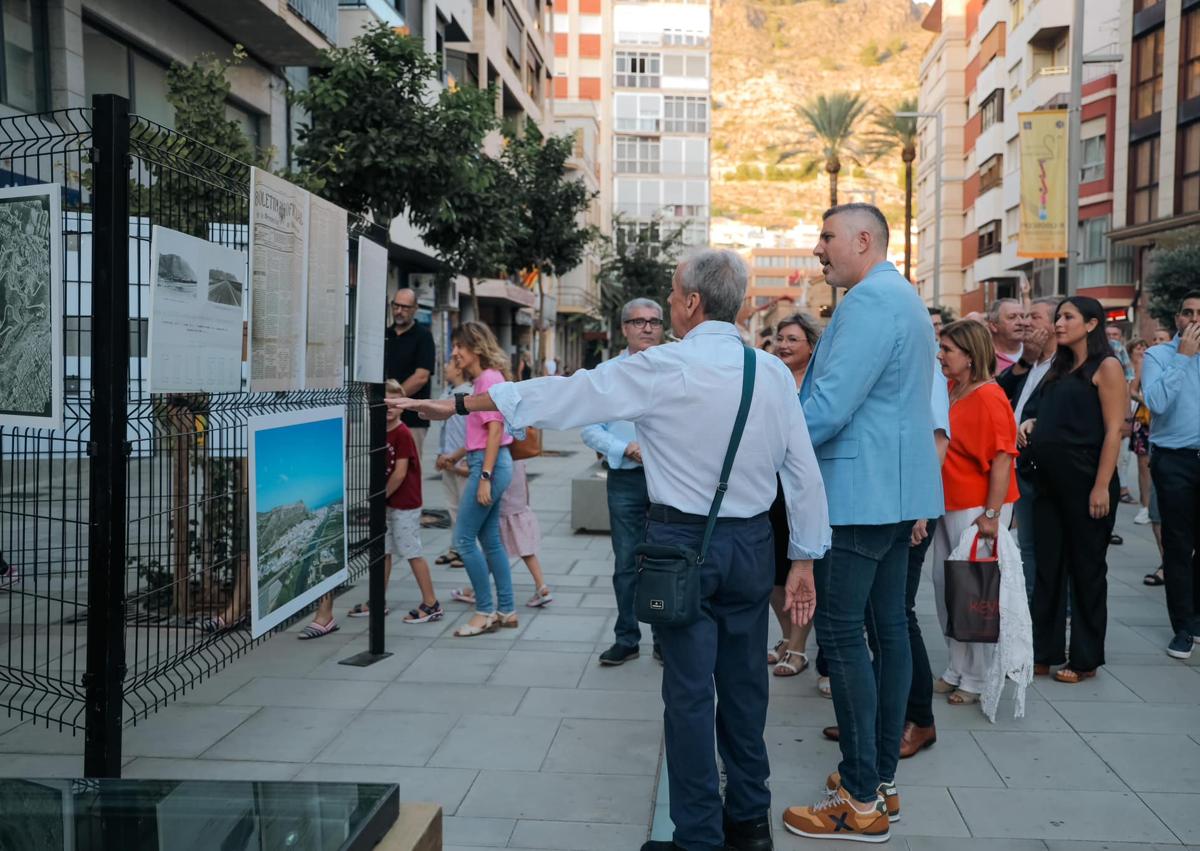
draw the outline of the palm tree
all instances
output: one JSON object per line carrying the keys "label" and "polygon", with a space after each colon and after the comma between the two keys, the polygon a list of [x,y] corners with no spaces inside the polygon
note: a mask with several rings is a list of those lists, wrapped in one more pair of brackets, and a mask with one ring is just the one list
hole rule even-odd
{"label": "palm tree", "polygon": [[912,256],[911,231],[913,212],[913,164],[917,151],[917,120],[915,115],[902,116],[898,113],[915,113],[918,108],[917,98],[910,97],[902,100],[892,109],[881,108],[874,115],[874,129],[869,141],[872,152],[881,155],[893,152],[899,147],[904,165],[905,183],[904,274],[911,282],[911,260]]}
{"label": "palm tree", "polygon": [[[858,164],[867,154],[854,140],[856,126],[868,107],[868,99],[857,93],[839,92],[828,96],[821,94],[797,107],[797,112],[809,126],[811,137],[810,150],[814,143],[820,154],[813,161],[822,163],[830,181],[830,206],[836,206],[838,177],[844,157]],[[797,152],[789,152],[782,159],[793,155]]]}

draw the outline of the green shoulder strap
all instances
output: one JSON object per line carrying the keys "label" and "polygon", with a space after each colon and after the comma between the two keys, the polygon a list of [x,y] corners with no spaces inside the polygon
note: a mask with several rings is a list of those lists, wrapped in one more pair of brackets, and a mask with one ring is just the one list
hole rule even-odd
{"label": "green shoulder strap", "polygon": [[756,367],[756,357],[754,349],[744,345],[742,387],[740,403],[721,472],[719,483],[708,516],[697,564],[702,564],[706,557],[707,551],[723,499],[728,488],[729,477],[743,433],[753,395]]}

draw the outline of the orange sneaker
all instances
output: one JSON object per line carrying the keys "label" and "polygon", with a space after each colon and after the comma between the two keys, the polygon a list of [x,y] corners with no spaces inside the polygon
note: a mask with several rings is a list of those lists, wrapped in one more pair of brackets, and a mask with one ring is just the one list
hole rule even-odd
{"label": "orange sneaker", "polygon": [[783,814],[784,827],[791,833],[808,838],[821,839],[838,839],[861,842],[880,843],[888,841],[890,837],[890,826],[884,801],[881,796],[869,812],[864,813],[856,809],[844,787],[839,786],[835,790],[828,792],[822,800],[809,807],[789,807]]}
{"label": "orange sneaker", "polygon": [[[885,783],[880,784],[877,788],[878,793],[884,798],[889,821],[894,823],[900,821],[900,798],[895,783]],[[837,789],[841,784],[840,772],[835,771],[827,778],[826,789],[831,792]]]}

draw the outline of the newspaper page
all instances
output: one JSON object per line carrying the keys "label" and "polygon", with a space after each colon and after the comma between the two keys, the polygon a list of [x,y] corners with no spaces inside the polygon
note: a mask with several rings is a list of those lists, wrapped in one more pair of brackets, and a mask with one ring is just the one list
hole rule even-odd
{"label": "newspaper page", "polygon": [[348,216],[345,210],[313,194],[309,201],[308,274],[306,351],[305,358],[305,389],[333,389],[342,387],[344,377],[348,243]]}
{"label": "newspaper page", "polygon": [[150,308],[148,352],[150,392],[157,393],[238,393],[241,389],[242,334],[247,272],[246,253],[156,225],[152,230]]}
{"label": "newspaper page", "polygon": [[358,243],[357,279],[355,311],[355,322],[354,381],[369,383],[382,383],[384,376],[384,345],[387,309],[387,248],[361,236]]}
{"label": "newspaper page", "polygon": [[0,189],[0,365],[0,426],[61,429],[63,417],[63,313],[61,185],[40,184]]}
{"label": "newspaper page", "polygon": [[251,237],[250,241],[251,305],[250,334],[251,392],[271,392],[303,389],[305,381],[307,250],[309,192],[255,167],[251,176]]}

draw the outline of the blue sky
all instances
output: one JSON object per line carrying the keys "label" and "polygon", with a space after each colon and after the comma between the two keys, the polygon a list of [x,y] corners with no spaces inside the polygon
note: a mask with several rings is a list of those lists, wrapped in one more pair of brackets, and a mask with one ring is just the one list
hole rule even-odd
{"label": "blue sky", "polygon": [[344,469],[341,419],[327,419],[315,422],[292,425],[258,431],[255,436],[256,466],[257,512],[263,512],[302,500],[309,509],[316,509],[342,499]]}

